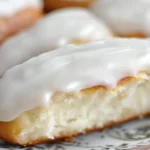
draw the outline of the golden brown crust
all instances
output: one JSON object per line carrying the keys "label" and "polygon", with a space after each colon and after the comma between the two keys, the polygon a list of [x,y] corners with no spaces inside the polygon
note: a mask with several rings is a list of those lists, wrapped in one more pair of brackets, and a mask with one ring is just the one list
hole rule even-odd
{"label": "golden brown crust", "polygon": [[119,35],[119,36],[123,37],[134,38],[132,37],[139,38],[143,38],[147,37],[145,34],[141,33],[130,33],[126,34]]}
{"label": "golden brown crust", "polygon": [[[79,45],[88,43],[92,41],[93,40],[88,39],[84,39],[74,38],[75,39],[71,39],[68,43],[70,44]],[[114,34],[110,32],[107,36],[107,37],[104,38],[114,38],[116,36]]]}
{"label": "golden brown crust", "polygon": [[[136,77],[124,77],[126,78],[122,78],[117,84],[117,87],[116,88],[120,87],[118,86],[123,86],[125,84],[129,83],[130,81],[134,81],[139,79]],[[107,87],[103,85],[98,85],[100,86],[96,86],[89,88],[87,88],[80,91],[82,92],[86,92],[84,93],[88,92],[92,92],[96,90],[107,90]],[[114,88],[114,90],[115,90],[115,89]]]}
{"label": "golden brown crust", "polygon": [[79,45],[89,43],[90,41],[91,40],[87,40],[83,39],[85,40],[81,39],[73,39],[69,41],[69,44]]}
{"label": "golden brown crust", "polygon": [[95,1],[96,0],[86,0],[80,1],[72,0],[66,1],[68,0],[44,0],[45,5],[45,9],[47,12],[52,10],[61,8],[70,7],[77,7],[75,6],[84,7],[88,7],[91,3]]}
{"label": "golden brown crust", "polygon": [[24,29],[29,27],[35,23],[40,17],[41,19],[42,13],[43,15],[42,10],[34,8],[30,8],[26,9],[16,13],[16,14],[7,18],[0,18],[0,42],[1,44],[4,40],[18,32],[22,31]]}

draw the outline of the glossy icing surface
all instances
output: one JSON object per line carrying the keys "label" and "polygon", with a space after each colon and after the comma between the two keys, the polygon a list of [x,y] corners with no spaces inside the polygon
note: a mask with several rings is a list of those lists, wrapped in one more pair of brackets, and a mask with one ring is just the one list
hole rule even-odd
{"label": "glossy icing surface", "polygon": [[20,11],[26,8],[31,8],[29,7],[34,8],[42,8],[43,6],[43,1],[41,0],[0,0],[0,17],[8,17],[19,11]]}
{"label": "glossy icing surface", "polygon": [[40,54],[54,49],[70,43],[71,40],[75,39],[79,39],[85,41],[92,41],[111,37],[109,29],[99,20],[89,12],[85,9],[71,8],[73,9],[63,9],[59,11],[53,11],[55,12],[49,14],[35,25],[31,28],[9,39],[3,44],[0,47],[0,76],[1,76],[10,68],[16,65],[20,64],[29,59]]}
{"label": "glossy icing surface", "polygon": [[66,92],[78,91],[82,89],[98,85],[105,85],[109,88],[115,87],[118,81],[124,77],[136,75],[139,71],[150,71],[150,40],[130,39],[111,39],[109,40],[103,40],[80,46],[67,46],[41,55],[33,58],[28,61],[9,70],[7,72],[0,80],[0,121],[8,121],[12,120],[23,112],[34,108],[40,106],[45,106],[49,104],[53,95],[54,94],[59,91]]}
{"label": "glossy icing surface", "polygon": [[148,0],[97,0],[91,7],[94,13],[95,12],[97,16],[104,19],[113,30],[115,32],[121,34],[144,33],[143,34],[150,36],[150,1]]}

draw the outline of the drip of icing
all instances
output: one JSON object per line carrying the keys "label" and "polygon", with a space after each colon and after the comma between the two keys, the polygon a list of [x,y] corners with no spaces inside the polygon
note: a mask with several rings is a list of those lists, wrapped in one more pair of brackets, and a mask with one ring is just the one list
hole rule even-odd
{"label": "drip of icing", "polygon": [[146,35],[150,36],[150,27],[149,29],[150,21],[150,1],[148,0],[98,0],[91,6],[91,10],[95,12],[96,15],[105,20],[108,24],[113,30],[115,32],[119,34],[127,34],[138,33],[142,33]]}
{"label": "drip of icing", "polygon": [[3,44],[0,47],[0,76],[4,76],[2,75],[10,68],[16,65],[20,64],[29,59],[42,53],[49,51],[67,44],[71,43],[71,40],[77,39],[85,41],[90,41],[97,40],[110,37],[110,33],[108,29],[104,24],[85,9],[73,8],[69,9],[63,9],[49,14],[35,25],[31,28],[13,37],[8,40]]}
{"label": "drip of icing", "polygon": [[8,17],[12,15],[17,12],[29,7],[34,8],[40,8],[40,10],[43,6],[43,1],[41,0],[0,0],[0,17]]}
{"label": "drip of icing", "polygon": [[53,94],[59,91],[66,92],[79,91],[79,90],[98,85],[105,85],[110,88],[115,87],[118,81],[123,78],[127,76],[132,76],[136,75],[139,71],[150,70],[150,40],[130,39],[112,39],[108,40],[104,40],[81,46],[68,46],[41,55],[31,59],[26,62],[11,69],[0,79],[0,121],[8,121],[12,120],[24,112],[43,105],[49,105],[51,98]]}

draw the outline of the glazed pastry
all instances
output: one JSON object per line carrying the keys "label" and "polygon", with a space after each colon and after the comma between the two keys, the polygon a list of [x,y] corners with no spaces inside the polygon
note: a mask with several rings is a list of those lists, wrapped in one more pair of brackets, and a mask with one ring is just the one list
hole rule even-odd
{"label": "glazed pastry", "polygon": [[7,38],[28,27],[29,27],[35,23],[42,15],[43,4],[42,0],[0,0],[0,43],[7,39]]}
{"label": "glazed pastry", "polygon": [[95,14],[101,18],[111,27],[114,32],[120,36],[131,37],[145,37],[150,36],[150,1],[148,0],[97,0],[91,7],[91,8],[95,13]]}
{"label": "glazed pastry", "polygon": [[96,0],[44,0],[45,5],[45,9],[46,11],[50,11],[56,9],[68,7],[87,7]]}
{"label": "glazed pastry", "polygon": [[44,142],[67,139],[79,134],[100,129],[143,116],[144,116],[150,113],[150,102],[149,98],[150,88],[150,40],[126,39],[111,39],[78,46],[69,46],[52,51],[31,59],[26,62],[11,69],[0,79],[0,137],[5,140],[14,143],[22,145],[31,145]]}
{"label": "glazed pastry", "polygon": [[27,30],[22,32],[11,38],[5,42],[0,46],[0,76],[2,76],[8,69],[25,61],[31,58],[40,54],[68,44],[79,44],[101,39],[108,38],[112,37],[111,33],[107,27],[103,22],[99,20],[89,12],[85,9],[71,8],[73,9],[65,9],[58,11],[53,11],[55,12],[49,14],[38,22],[37,24]]}

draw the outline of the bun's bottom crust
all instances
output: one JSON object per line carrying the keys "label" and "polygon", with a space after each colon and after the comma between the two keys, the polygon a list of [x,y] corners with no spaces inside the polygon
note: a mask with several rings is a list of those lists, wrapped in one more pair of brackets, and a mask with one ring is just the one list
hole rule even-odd
{"label": "bun's bottom crust", "polygon": [[26,9],[21,11],[16,13],[16,14],[7,18],[0,18],[0,43],[1,43],[9,37],[31,26],[32,25],[38,20],[42,17],[43,13],[41,9],[33,8],[28,8]]}
{"label": "bun's bottom crust", "polygon": [[72,137],[82,134],[98,130],[101,130],[111,126],[115,125],[142,117],[150,114],[150,100],[149,96],[150,90],[150,73],[141,72],[134,77],[128,77],[124,78],[118,82],[117,86],[113,89],[109,89],[102,85],[81,90],[81,91],[69,93],[59,92],[55,94],[52,98],[48,107],[39,107],[23,113],[18,117],[12,121],[8,122],[0,122],[0,138],[4,140],[13,144],[24,145],[24,146],[38,144],[48,142],[62,141],[65,140],[70,141],[74,138]]}
{"label": "bun's bottom crust", "polygon": [[53,10],[62,8],[71,7],[87,7],[96,0],[78,0],[80,1],[74,0],[44,0],[45,5],[45,9],[47,12]]}

